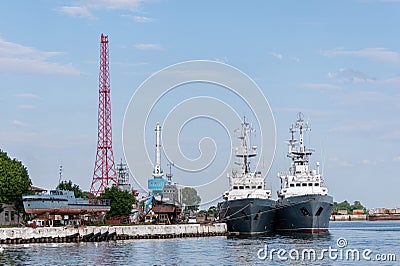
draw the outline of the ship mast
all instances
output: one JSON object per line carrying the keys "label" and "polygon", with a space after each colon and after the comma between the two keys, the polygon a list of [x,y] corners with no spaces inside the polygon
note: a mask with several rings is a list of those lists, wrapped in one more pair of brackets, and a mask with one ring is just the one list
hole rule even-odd
{"label": "ship mast", "polygon": [[[304,122],[304,115],[299,111],[297,120],[295,125],[290,127],[289,130],[291,134],[291,138],[289,141],[289,150],[288,157],[292,159],[290,172],[294,175],[296,174],[296,165],[301,165],[308,166],[308,158],[312,153],[312,149],[306,149],[304,143],[304,131],[309,131],[311,130],[308,124]],[[296,133],[298,128],[299,136],[299,142],[297,150],[295,145],[297,141],[294,137],[295,131]]]}
{"label": "ship mast", "polygon": [[[249,165],[250,163],[248,159],[251,157],[257,156],[255,152],[251,153],[249,146],[250,144],[248,132],[252,131],[252,128],[249,128],[249,124],[244,117],[242,124],[240,136],[237,138],[241,140],[241,144],[240,149],[236,154],[235,156],[241,158],[243,158],[243,166],[242,164],[243,173],[246,174],[250,172],[250,167]],[[254,152],[256,148],[257,147],[253,147]]]}

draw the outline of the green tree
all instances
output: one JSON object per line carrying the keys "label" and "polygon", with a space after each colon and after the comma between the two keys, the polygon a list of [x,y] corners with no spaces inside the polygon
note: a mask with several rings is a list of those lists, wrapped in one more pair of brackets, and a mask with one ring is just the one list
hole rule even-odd
{"label": "green tree", "polygon": [[212,206],[208,209],[207,213],[209,216],[213,216],[216,217],[218,213],[218,208],[216,206]]}
{"label": "green tree", "polygon": [[334,202],[333,211],[333,213],[337,213],[340,210],[346,210],[348,214],[350,214],[354,211],[352,210],[360,209],[364,211],[365,214],[366,212],[366,208],[362,205],[360,201],[355,201],[352,205],[348,202],[346,200],[340,203]]}
{"label": "green tree", "polygon": [[0,203],[11,204],[15,204],[17,210],[23,212],[24,210],[22,200],[22,195],[27,194],[31,185],[31,180],[29,177],[27,169],[21,162],[15,159],[11,159],[4,151],[0,150]]}
{"label": "green tree", "polygon": [[200,196],[197,195],[197,191],[193,188],[189,187],[186,187],[181,190],[182,199],[182,203],[186,205],[186,209],[188,210],[192,210],[196,211],[199,209],[199,205],[201,201],[201,200]]}
{"label": "green tree", "polygon": [[111,204],[111,211],[106,214],[106,218],[109,218],[117,216],[129,216],[132,210],[132,206],[136,201],[135,196],[128,191],[124,191],[119,189],[115,186],[110,187],[112,188],[106,188],[104,192],[101,196],[102,199],[109,199]]}
{"label": "green tree", "polygon": [[333,212],[336,213],[340,210],[346,210],[349,214],[350,212],[350,206],[351,208],[350,202],[349,204],[346,200],[340,203],[334,202]]}
{"label": "green tree", "polygon": [[71,180],[67,181],[62,181],[57,187],[57,189],[64,190],[73,191],[76,198],[88,198],[89,192],[85,192],[80,189],[79,185],[73,184]]}
{"label": "green tree", "polygon": [[366,207],[363,206],[360,201],[353,201],[355,202],[351,205],[350,209],[352,213],[353,210],[363,210],[364,213],[366,213],[367,209],[366,211]]}

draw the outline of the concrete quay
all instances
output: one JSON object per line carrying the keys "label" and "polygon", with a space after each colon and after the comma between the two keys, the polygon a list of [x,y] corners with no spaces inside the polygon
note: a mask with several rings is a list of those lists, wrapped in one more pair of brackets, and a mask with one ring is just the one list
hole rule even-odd
{"label": "concrete quay", "polygon": [[217,223],[213,224],[188,224],[166,225],[144,225],[122,226],[90,226],[74,228],[68,227],[44,227],[32,228],[28,227],[18,228],[0,228],[0,244],[15,244],[38,243],[52,243],[75,242],[91,242],[115,240],[138,239],[143,239],[158,238],[156,239],[183,237],[202,237],[227,235],[227,227],[225,223]]}
{"label": "concrete quay", "polygon": [[348,214],[346,215],[331,215],[330,220],[331,221],[364,221],[368,220],[366,214]]}

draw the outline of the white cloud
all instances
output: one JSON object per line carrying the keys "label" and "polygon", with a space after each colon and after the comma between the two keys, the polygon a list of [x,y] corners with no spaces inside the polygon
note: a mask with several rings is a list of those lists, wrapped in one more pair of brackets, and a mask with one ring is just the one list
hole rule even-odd
{"label": "white cloud", "polygon": [[135,22],[142,23],[147,23],[155,21],[155,19],[153,18],[151,18],[143,16],[134,16],[133,18]]}
{"label": "white cloud", "polygon": [[365,83],[370,84],[381,85],[400,86],[400,76],[398,76],[387,78],[379,79],[368,75],[359,71],[349,68],[342,68],[335,72],[328,72],[327,77],[331,79],[336,79],[341,82],[346,83]]}
{"label": "white cloud", "polygon": [[396,86],[396,87],[400,86],[400,76],[395,76],[397,77],[386,78],[388,79],[379,80],[378,83],[384,84],[387,85]]}
{"label": "white cloud", "polygon": [[133,10],[137,10],[142,2],[144,2],[144,0],[89,0],[84,2],[90,7],[92,7],[100,9],[119,9],[123,10],[124,9]]}
{"label": "white cloud", "polygon": [[43,60],[48,58],[54,56],[62,54],[63,53],[57,52],[44,52],[36,50],[34,48],[15,43],[9,42],[6,41],[0,38],[0,58],[3,57],[22,57],[32,59]]}
{"label": "white cloud", "polygon": [[301,85],[302,87],[314,89],[320,89],[337,90],[342,88],[340,87],[335,85],[323,83],[305,83]]}
{"label": "white cloud", "polygon": [[78,75],[81,73],[71,65],[65,64],[53,63],[45,61],[19,58],[0,58],[0,71],[5,72],[17,73],[40,74],[53,74],[74,75]]}
{"label": "white cloud", "polygon": [[20,126],[27,126],[27,124],[19,120],[13,120],[12,123],[13,125]]}
{"label": "white cloud", "polygon": [[37,107],[33,105],[18,105],[17,107],[21,109],[34,109]]}
{"label": "white cloud", "polygon": [[400,162],[400,156],[397,156],[393,158],[393,161]]}
{"label": "white cloud", "polygon": [[360,162],[360,163],[364,165],[377,165],[378,163],[378,161],[371,160],[365,159]]}
{"label": "white cloud", "polygon": [[14,95],[17,97],[26,98],[36,99],[40,99],[40,97],[38,95],[30,93],[22,93]]}
{"label": "white cloud", "polygon": [[269,54],[273,56],[276,58],[281,60],[282,58],[283,60],[283,54],[272,52]]}
{"label": "white cloud", "polygon": [[377,47],[379,48],[366,48],[358,50],[346,50],[343,48],[338,48],[331,50],[323,51],[322,54],[326,56],[349,56],[362,57],[374,60],[379,61],[390,63],[395,63],[400,62],[400,54],[397,52],[391,51],[386,48],[381,48]]}
{"label": "white cloud", "polygon": [[78,17],[88,18],[92,18],[94,17],[93,15],[86,6],[63,6],[58,9],[58,10],[63,13],[71,16]]}
{"label": "white cloud", "polygon": [[219,58],[213,58],[212,60],[223,63],[227,63],[228,62],[228,58],[226,57],[223,57]]}
{"label": "white cloud", "polygon": [[53,62],[49,62],[48,59],[61,54],[60,52],[45,52],[34,49],[34,48],[15,43],[8,42],[0,38],[0,71],[10,73],[23,73],[46,74],[55,74],[78,75],[81,73],[71,65]]}
{"label": "white cloud", "polygon": [[162,48],[160,44],[153,44],[147,43],[149,44],[137,44],[134,46],[136,49],[143,50],[162,50]]}
{"label": "white cloud", "polygon": [[329,72],[326,77],[333,79],[333,78],[337,79],[342,82],[353,83],[373,83],[377,81],[376,78],[369,77],[369,76],[359,71],[349,68],[342,68],[338,70],[340,71],[334,72]]}
{"label": "white cloud", "polygon": [[[94,18],[93,11],[96,10],[125,10],[134,11],[138,10],[141,4],[145,0],[81,0],[78,5],[70,6],[63,6],[57,9],[59,11],[67,15],[76,17],[89,18]],[[142,17],[138,17],[138,19],[143,21],[138,21],[136,22],[151,22],[149,21],[144,21],[151,18]]]}

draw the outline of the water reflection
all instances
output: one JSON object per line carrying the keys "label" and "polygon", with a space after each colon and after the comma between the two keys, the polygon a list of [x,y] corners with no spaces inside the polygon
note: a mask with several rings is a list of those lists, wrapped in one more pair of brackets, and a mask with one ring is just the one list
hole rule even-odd
{"label": "water reflection", "polygon": [[312,241],[319,240],[330,241],[332,237],[331,233],[328,231],[329,232],[325,232],[314,234],[307,233],[287,232],[282,232],[276,235],[278,237],[291,239],[306,240]]}
{"label": "water reflection", "polygon": [[[337,238],[344,237],[348,243],[348,248],[356,248],[362,250],[367,248],[379,253],[395,253],[399,256],[398,249],[393,247],[400,246],[400,240],[398,236],[400,222],[388,223],[362,222],[358,223],[349,222],[342,224],[334,222],[330,228],[330,232],[315,234],[293,233],[247,236],[213,237],[193,238],[157,239],[130,240],[95,243],[68,243],[46,244],[3,245],[4,250],[0,254],[0,265],[138,265],[253,265],[257,264],[282,265],[282,261],[278,260],[277,253],[274,253],[274,260],[260,260],[257,256],[258,251],[268,245],[268,249],[284,249],[288,251],[292,249],[301,250],[309,248],[319,251],[328,247],[337,248]],[[342,264],[360,265],[360,262],[334,261],[328,258],[321,261],[301,261],[291,260],[286,262],[290,264],[314,265],[331,264],[337,265]],[[369,262],[361,261],[363,265]],[[363,227],[366,230],[358,230]]]}

